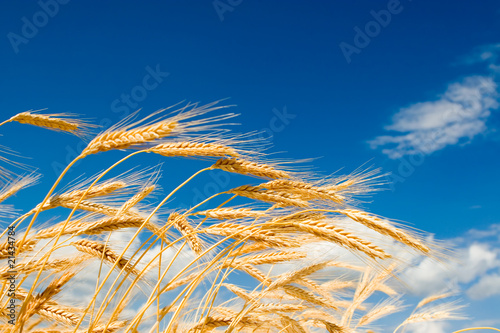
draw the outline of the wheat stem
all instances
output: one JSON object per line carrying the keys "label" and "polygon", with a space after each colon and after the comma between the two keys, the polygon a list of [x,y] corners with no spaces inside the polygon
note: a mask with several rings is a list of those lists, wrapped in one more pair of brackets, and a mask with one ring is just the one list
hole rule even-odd
{"label": "wheat stem", "polygon": [[[209,169],[207,168],[199,170],[182,183],[179,185],[162,200],[157,206],[144,221],[144,222],[136,231],[122,251],[116,260],[120,260],[131,245],[132,243],[137,237],[144,227],[154,215],[158,210],[169,198],[190,181],[199,174]],[[99,288],[99,292],[103,288],[104,284],[110,276],[111,272],[117,264],[116,261],[113,266],[101,284]],[[95,302],[97,294],[95,294],[91,302]],[[106,299],[111,291],[112,287],[111,287],[107,294],[105,298]],[[101,312],[104,303],[100,306],[99,312]],[[138,250],[131,256],[134,257]],[[113,287],[117,280],[117,279],[114,280]],[[88,306],[84,312],[88,311]],[[81,320],[77,326],[81,324]],[[143,151],[139,151],[138,153]]]}
{"label": "wheat stem", "polygon": [[[142,151],[138,151],[128,155],[112,165],[107,170],[100,174],[86,190],[80,198],[78,202],[73,209],[66,220],[58,234],[55,240],[53,245],[44,256],[44,261],[42,267],[38,273],[28,294],[28,300],[31,295],[39,279],[42,272],[44,266],[58,242],[66,227],[77,208],[79,203],[80,203],[90,190],[105,174],[118,165],[127,159],[141,152]],[[69,168],[80,159],[84,157],[80,154],[68,165],[58,178],[47,195],[40,205],[40,206],[36,211],[29,226],[27,232],[26,230],[25,236],[29,233],[29,228],[33,223],[40,211],[62,178]],[[20,313],[24,310],[26,301],[21,308]],[[84,315],[83,315],[80,321],[80,323],[83,319]],[[22,332],[22,325],[21,330]]]}
{"label": "wheat stem", "polygon": [[[45,197],[41,204],[42,207],[49,198],[65,174],[77,161],[82,158],[79,156],[71,161],[68,165],[59,176]],[[43,265],[39,272],[28,293],[26,301],[23,303],[19,312],[19,319],[23,315],[26,310],[26,306],[29,302],[38,280],[39,279],[43,269]],[[35,212],[21,240],[20,245],[20,249],[24,243],[29,232],[39,214],[41,207],[35,211]],[[23,329],[24,323],[21,323],[20,328],[21,333]],[[47,261],[49,256],[47,256],[44,262],[44,265]],[[18,254],[16,251],[16,256]]]}
{"label": "wheat stem", "polygon": [[500,332],[500,329],[499,329],[492,327],[473,327],[471,328],[467,328],[458,330],[453,332],[454,333],[459,333],[472,330],[492,330]]}

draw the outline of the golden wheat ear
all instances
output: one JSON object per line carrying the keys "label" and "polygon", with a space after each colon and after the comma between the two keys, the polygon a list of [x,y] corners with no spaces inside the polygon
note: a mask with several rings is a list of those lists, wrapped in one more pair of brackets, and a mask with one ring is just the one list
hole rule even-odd
{"label": "golden wheat ear", "polygon": [[31,186],[37,183],[41,176],[42,175],[36,174],[31,174],[26,176],[22,176],[15,180],[10,182],[9,184],[0,190],[0,203],[7,199],[9,197],[15,194],[20,190],[27,187]]}
{"label": "golden wheat ear", "polygon": [[[167,117],[164,114],[167,109],[159,110],[140,120],[132,123],[129,122],[137,115],[137,111],[133,114],[93,139],[83,151],[80,155],[83,157],[101,152],[118,149],[143,148],[155,141],[160,140],[166,137],[183,137],[190,133],[208,132],[217,130],[221,126],[226,124],[219,123],[237,115],[230,113],[227,114],[199,119],[196,118],[207,113],[225,107],[223,106],[215,106],[216,102],[201,106],[195,104],[189,103],[179,110],[174,111],[175,115]],[[155,120],[147,121],[151,118],[156,118]]]}
{"label": "golden wheat ear", "polygon": [[249,175],[264,178],[276,179],[283,178],[289,178],[290,176],[286,171],[278,170],[272,166],[265,164],[258,163],[238,158],[221,158],[211,167],[215,169],[220,169],[228,172],[237,173],[245,175]]}
{"label": "golden wheat ear", "polygon": [[429,321],[446,320],[462,320],[468,318],[460,313],[463,310],[464,306],[460,305],[455,302],[449,302],[433,306],[428,307],[420,311],[413,314],[400,324],[394,331],[395,332],[401,327],[410,324]]}
{"label": "golden wheat ear", "polygon": [[230,147],[218,144],[211,143],[207,143],[183,141],[183,142],[166,143],[155,146],[150,151],[159,154],[163,156],[172,157],[215,157],[234,156],[238,156],[238,154],[235,150]]}
{"label": "golden wheat ear", "polygon": [[14,121],[23,124],[28,124],[49,129],[73,134],[83,138],[89,135],[92,128],[97,128],[98,126],[89,123],[83,120],[79,119],[77,115],[68,113],[54,114],[39,114],[38,111],[25,111],[27,112],[22,112],[10,118],[7,122],[11,122]]}
{"label": "golden wheat ear", "polygon": [[[34,168],[29,165],[16,161],[10,159],[6,156],[12,156],[16,158],[21,158],[25,157],[17,152],[6,146],[0,145],[0,162],[13,167],[23,172],[28,172],[34,175]],[[3,166],[0,166],[0,183],[6,183],[10,182],[18,177],[19,172],[15,172]]]}
{"label": "golden wheat ear", "polygon": [[396,312],[404,310],[405,307],[399,299],[400,298],[390,298],[378,304],[372,308],[362,317],[358,321],[357,327],[361,327],[366,326],[375,321],[386,316]]}
{"label": "golden wheat ear", "polygon": [[423,299],[417,304],[416,309],[420,308],[430,303],[443,299],[448,298],[455,295],[456,293],[453,291],[448,291],[450,292],[445,292],[437,294],[432,295],[427,297]]}

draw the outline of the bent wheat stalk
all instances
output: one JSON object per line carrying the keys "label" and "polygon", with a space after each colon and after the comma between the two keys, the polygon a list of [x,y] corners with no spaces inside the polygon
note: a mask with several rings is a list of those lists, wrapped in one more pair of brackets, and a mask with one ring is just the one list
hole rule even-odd
{"label": "bent wheat stalk", "polygon": [[89,129],[97,126],[90,124],[78,119],[72,118],[67,114],[50,114],[46,115],[34,113],[30,111],[28,111],[17,114],[4,122],[0,124],[0,126],[5,123],[14,121],[23,124],[27,124],[59,131],[71,133],[80,136],[84,136]]}

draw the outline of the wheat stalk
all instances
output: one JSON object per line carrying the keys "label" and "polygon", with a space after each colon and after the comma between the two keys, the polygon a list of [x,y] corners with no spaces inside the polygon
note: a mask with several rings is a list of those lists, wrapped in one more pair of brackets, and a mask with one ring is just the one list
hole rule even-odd
{"label": "wheat stalk", "polygon": [[131,198],[124,203],[120,208],[116,214],[117,215],[121,215],[129,212],[129,210],[146,197],[153,191],[154,191],[155,187],[154,185],[150,185],[152,186],[147,186],[142,189]]}
{"label": "wheat stalk", "polygon": [[33,250],[38,241],[33,239],[27,241],[23,243],[21,247],[20,246],[21,242],[20,240],[16,241],[13,245],[7,241],[5,243],[1,244],[0,245],[0,259],[5,259],[11,257],[16,250],[18,254],[21,253]]}
{"label": "wheat stalk", "polygon": [[177,135],[187,131],[201,131],[214,128],[208,124],[233,117],[233,113],[217,117],[208,118],[201,120],[194,120],[184,123],[183,121],[216,109],[212,107],[215,103],[204,106],[198,108],[196,104],[188,104],[180,111],[185,111],[188,107],[193,107],[190,111],[184,112],[180,112],[175,116],[131,129],[128,129],[134,125],[143,124],[145,120],[158,114],[165,110],[161,110],[151,115],[140,121],[120,129],[111,128],[109,131],[103,133],[92,140],[82,152],[79,156],[83,157],[101,152],[118,149],[125,149],[145,144],[168,136]]}
{"label": "wheat stalk", "polygon": [[463,315],[459,314],[460,310],[464,307],[451,302],[452,303],[446,303],[435,306],[429,307],[424,310],[420,312],[415,313],[410,316],[397,327],[394,331],[395,332],[401,327],[409,324],[427,321],[446,320],[455,320],[466,319]]}
{"label": "wheat stalk", "polygon": [[44,304],[37,309],[36,313],[40,315],[49,320],[58,322],[68,326],[73,326],[77,323],[80,318],[78,315],[70,311],[71,309],[59,306]]}
{"label": "wheat stalk", "polygon": [[322,297],[327,300],[331,304],[335,305],[338,301],[332,297],[328,290],[324,289],[323,286],[310,279],[306,277],[300,277],[295,279],[295,283],[303,286],[314,292]]}
{"label": "wheat stalk", "polygon": [[112,333],[116,332],[121,328],[125,327],[129,321],[123,320],[120,321],[115,321],[111,323],[108,325],[101,325],[97,326],[92,329],[91,333]]}
{"label": "wheat stalk", "polygon": [[45,115],[34,113],[30,111],[25,111],[27,112],[22,112],[10,118],[9,121],[15,121],[19,123],[32,125],[40,127],[44,127],[49,129],[72,133],[72,134],[81,135],[85,134],[84,131],[92,127],[97,127],[79,120],[70,118],[65,114],[57,114]]}
{"label": "wheat stalk", "polygon": [[355,283],[352,281],[345,281],[337,279],[323,283],[321,286],[326,290],[333,291],[341,289],[351,288],[355,286]]}
{"label": "wheat stalk", "polygon": [[[78,202],[80,199],[84,199],[83,196],[87,190],[72,190],[74,191],[67,192],[60,195],[56,195],[52,196],[45,202],[43,206],[40,204],[32,210],[33,212],[38,209],[45,210],[57,207],[64,203]],[[125,187],[126,183],[119,181],[115,181],[113,182],[109,182],[93,187],[86,193],[85,198],[88,199],[108,195],[116,191]]]}
{"label": "wheat stalk", "polygon": [[269,189],[269,190],[284,191],[296,194],[303,200],[312,200],[316,199],[323,200],[329,200],[338,204],[344,203],[345,198],[333,191],[324,189],[326,188],[316,187],[310,184],[300,181],[278,179],[259,185],[259,187]]}
{"label": "wheat stalk", "polygon": [[306,305],[300,304],[295,304],[275,303],[268,303],[264,304],[260,304],[254,308],[253,309],[254,312],[264,313],[287,312],[298,312],[303,311],[308,308]]}
{"label": "wheat stalk", "polygon": [[38,312],[44,304],[45,304],[54,296],[60,292],[62,287],[76,274],[71,271],[65,273],[58,278],[54,279],[44,290],[43,292],[37,295],[29,300],[26,308],[26,312],[20,317],[19,322],[25,322],[32,316]]}
{"label": "wheat stalk", "polygon": [[308,203],[300,199],[292,197],[289,193],[283,192],[277,192],[273,191],[263,190],[258,187],[253,186],[249,185],[245,185],[229,190],[227,193],[235,194],[241,196],[253,199],[267,202],[274,203],[279,207],[295,206],[298,207],[307,207]]}
{"label": "wheat stalk", "polygon": [[453,296],[455,294],[452,292],[446,292],[448,293],[444,293],[433,295],[432,295],[423,299],[417,304],[416,308],[419,308],[424,306],[434,301],[446,298]]}
{"label": "wheat stalk", "polygon": [[330,304],[330,302],[322,297],[314,295],[313,293],[296,286],[290,285],[285,285],[280,287],[289,295],[297,299],[305,301],[322,307],[335,309],[337,308],[334,304]]}
{"label": "wheat stalk", "polygon": [[91,212],[99,213],[104,215],[113,216],[119,215],[120,211],[119,209],[102,204],[84,200],[80,201],[59,201],[59,206],[62,207],[72,209],[78,209]]}
{"label": "wheat stalk", "polygon": [[278,170],[271,166],[241,159],[233,158],[224,158],[219,160],[211,167],[223,170],[229,172],[237,173],[247,175],[251,175],[264,178],[269,178],[273,179],[280,178],[289,178],[290,176],[287,172]]}
{"label": "wheat stalk", "polygon": [[[76,235],[86,234],[88,235],[99,234],[108,231],[112,231],[121,229],[126,228],[138,228],[143,224],[145,220],[143,217],[132,215],[124,215],[120,216],[116,216],[104,218],[92,223],[88,224],[82,224],[77,227]],[[70,232],[74,233],[75,231]]]}
{"label": "wheat stalk", "polygon": [[[319,238],[334,242],[348,249],[362,252],[372,258],[386,259],[392,257],[382,249],[369,241],[364,240],[340,228],[322,221],[314,221],[307,220],[299,222],[293,222],[289,225],[285,224],[286,231],[292,228],[307,232]],[[277,224],[275,227],[279,227]]]}
{"label": "wheat stalk", "polygon": [[279,236],[273,232],[268,230],[262,230],[261,228],[254,226],[246,226],[232,223],[222,222],[203,229],[202,232],[215,235],[226,236],[236,239],[243,239],[265,244],[272,247],[295,247],[300,245],[291,239]]}
{"label": "wheat stalk", "polygon": [[239,262],[253,265],[274,264],[282,262],[305,258],[307,256],[306,253],[291,251],[284,251],[280,252],[272,252],[243,257],[241,259],[237,259],[236,262]]}
{"label": "wheat stalk", "polygon": [[9,197],[13,195],[23,188],[34,185],[39,180],[40,176],[32,174],[27,176],[18,178],[17,180],[13,181],[7,186],[4,187],[0,192],[0,203],[7,199]]}
{"label": "wheat stalk", "polygon": [[219,144],[209,143],[194,142],[182,141],[184,142],[166,143],[157,145],[151,148],[150,151],[161,155],[169,157],[182,156],[182,157],[195,156],[220,157],[229,156],[237,157],[239,155],[233,148]]}
{"label": "wheat stalk", "polygon": [[201,254],[203,249],[202,243],[196,235],[196,231],[189,223],[185,216],[178,213],[171,213],[168,219],[169,224],[173,224],[176,229],[184,236],[185,236],[188,243],[191,249],[197,254]]}
{"label": "wheat stalk", "polygon": [[325,320],[321,320],[322,323],[325,327],[329,333],[343,333],[352,332],[344,327],[343,327],[331,322]]}
{"label": "wheat stalk", "polygon": [[179,124],[174,121],[172,122],[163,122],[127,131],[125,130],[114,131],[102,134],[93,139],[83,151],[82,150],[81,156],[86,156],[97,153],[117,149],[125,149],[135,145],[141,144],[168,136]]}
{"label": "wheat stalk", "polygon": [[102,258],[111,264],[117,263],[117,267],[126,271],[132,274],[137,275],[139,272],[133,268],[129,261],[129,260],[122,258],[118,259],[119,257],[115,252],[110,249],[107,245],[84,239],[82,239],[77,241],[69,243],[80,251],[91,255],[97,258]]}
{"label": "wheat stalk", "polygon": [[367,267],[362,277],[361,281],[358,285],[355,292],[354,297],[352,301],[349,306],[344,313],[341,323],[343,325],[349,325],[353,314],[356,309],[370,296],[377,290],[381,283],[383,283],[392,273],[396,265],[393,263],[391,265],[374,276],[373,277],[373,272],[370,266]]}
{"label": "wheat stalk", "polygon": [[274,289],[293,282],[303,277],[310,275],[315,272],[322,269],[328,265],[328,260],[324,262],[314,263],[298,269],[283,274],[276,279],[269,287],[270,290]]}
{"label": "wheat stalk", "polygon": [[[214,329],[220,327],[229,326],[233,321],[236,318],[232,316],[214,315],[216,316],[210,316],[206,317],[203,321],[195,325],[189,332],[206,332]],[[261,322],[255,320],[248,316],[240,319],[237,325],[240,327],[251,326],[253,327],[262,325]]]}
{"label": "wheat stalk", "polygon": [[264,212],[250,209],[246,208],[217,208],[215,209],[200,211],[192,214],[195,215],[202,215],[207,217],[216,219],[220,220],[224,220],[239,219],[251,217],[255,218],[262,217],[266,215]]}
{"label": "wheat stalk", "polygon": [[[45,270],[52,270],[55,272],[59,272],[77,266],[89,258],[79,256],[81,257],[57,259],[48,262],[43,268]],[[23,274],[27,275],[38,270],[42,268],[42,264],[39,262],[27,261],[17,263],[16,268],[16,272],[19,274]],[[0,279],[8,279],[12,273],[10,267],[5,267],[0,270]]]}
{"label": "wheat stalk", "polygon": [[246,254],[266,250],[270,247],[267,244],[258,242],[256,243],[244,244],[233,251],[233,256],[240,256]]}
{"label": "wheat stalk", "polygon": [[355,327],[360,327],[368,325],[373,322],[383,317],[396,312],[403,310],[404,308],[401,303],[396,299],[390,299],[387,301],[383,302],[376,306],[372,308],[369,312],[359,319],[358,323]]}
{"label": "wheat stalk", "polygon": [[286,333],[306,333],[305,329],[295,320],[288,316],[284,315],[280,315],[281,319],[281,323]]}
{"label": "wheat stalk", "polygon": [[225,266],[229,267],[233,267],[244,272],[253,277],[262,283],[267,285],[271,282],[270,281],[266,275],[263,272],[249,264],[242,263],[244,264],[242,264],[232,262],[232,261],[221,267],[225,268]]}
{"label": "wheat stalk", "polygon": [[374,230],[381,234],[389,236],[400,242],[420,251],[424,253],[429,253],[430,251],[429,247],[419,240],[412,236],[408,233],[391,225],[388,223],[374,216],[358,210],[350,209],[345,210],[337,210],[341,213],[360,223],[361,223],[369,228]]}
{"label": "wheat stalk", "polygon": [[228,290],[229,290],[242,299],[247,302],[251,300],[252,298],[244,289],[231,284],[225,283],[221,285],[225,286]]}

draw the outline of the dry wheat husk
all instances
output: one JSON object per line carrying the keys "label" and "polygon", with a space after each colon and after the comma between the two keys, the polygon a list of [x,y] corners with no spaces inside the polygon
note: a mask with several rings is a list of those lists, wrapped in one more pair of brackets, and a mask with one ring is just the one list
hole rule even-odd
{"label": "dry wheat husk", "polygon": [[211,167],[223,170],[229,172],[237,173],[245,175],[251,175],[263,178],[269,178],[273,179],[282,178],[289,178],[290,176],[286,171],[278,170],[273,167],[269,165],[263,164],[236,158],[224,158],[219,160]]}
{"label": "dry wheat husk", "polygon": [[253,298],[247,292],[246,290],[237,286],[232,284],[224,283],[222,285],[239,297],[245,301],[249,301]]}
{"label": "dry wheat husk", "polygon": [[151,125],[131,130],[114,131],[102,134],[92,140],[84,150],[82,151],[81,156],[86,156],[100,152],[118,149],[125,149],[137,144],[141,144],[168,136],[178,126],[178,122],[174,121],[170,122],[161,122]]}
{"label": "dry wheat husk", "polygon": [[297,299],[305,301],[322,307],[336,309],[338,308],[335,305],[330,303],[328,300],[320,296],[317,296],[313,293],[303,289],[292,285],[286,285],[279,287],[282,289],[289,295]]}
{"label": "dry wheat husk", "polygon": [[[221,107],[212,107],[216,103],[212,103],[207,105],[199,107],[195,104],[189,104],[182,108],[176,115],[166,119],[161,119],[148,124],[145,123],[146,120],[161,113],[166,110],[160,110],[141,120],[130,125],[119,128],[116,126],[101,134],[93,139],[82,152],[80,156],[83,157],[105,151],[138,147],[156,140],[164,138],[168,136],[179,135],[189,131],[193,132],[209,130],[217,127],[213,124],[221,120],[225,120],[234,116],[234,114],[229,114],[207,118],[200,120],[187,120],[219,108]],[[186,111],[189,107],[192,110]],[[130,128],[137,125],[139,127]]]}
{"label": "dry wheat husk", "polygon": [[220,220],[224,220],[239,219],[251,217],[255,218],[262,217],[266,215],[264,212],[260,211],[253,210],[248,208],[218,208],[197,212],[192,215],[202,215],[207,217],[216,219]]}
{"label": "dry wheat husk", "polygon": [[79,119],[73,118],[68,114],[38,114],[31,111],[25,111],[27,112],[22,112],[10,118],[9,121],[15,121],[24,124],[28,124],[32,125],[74,134],[78,136],[85,136],[90,128],[98,126],[87,123]]}
{"label": "dry wheat husk", "polygon": [[[97,197],[104,196],[111,194],[116,191],[125,187],[127,183],[120,181],[114,181],[110,182],[106,182],[106,183],[94,186],[86,193],[87,189],[80,189],[67,192],[59,195],[55,195],[51,196],[43,206],[37,205],[37,207],[32,210],[33,212],[38,209],[45,210],[61,206],[61,203],[76,203],[81,199],[89,199]],[[85,198],[81,197],[85,194]]]}
{"label": "dry wheat husk", "polygon": [[[199,323],[194,326],[189,332],[207,332],[213,329],[220,327],[229,326],[236,317],[231,316],[215,315],[210,316],[206,317]],[[241,328],[242,327],[252,327],[261,326],[262,324],[261,322],[250,316],[246,316],[241,318],[238,322],[237,327]]]}
{"label": "dry wheat husk", "polygon": [[274,264],[289,261],[305,258],[307,255],[306,253],[294,251],[283,251],[279,252],[271,252],[259,254],[251,256],[246,256],[235,260],[235,262],[240,263],[244,263],[254,265]]}
{"label": "dry wheat husk", "polygon": [[306,200],[328,200],[340,204],[344,203],[345,198],[334,191],[325,189],[325,188],[313,186],[313,185],[301,181],[282,179],[278,179],[262,184],[258,186],[270,190],[282,191],[292,193],[298,195],[301,199]]}
{"label": "dry wheat husk", "polygon": [[116,215],[129,214],[130,209],[140,202],[141,201],[146,197],[153,191],[154,191],[155,187],[154,185],[149,185],[151,186],[147,186],[142,189],[131,198],[124,203],[120,208],[116,214]]}
{"label": "dry wheat husk", "polygon": [[[288,237],[284,237],[269,230],[264,230],[256,226],[247,226],[233,223],[223,222],[208,227],[201,230],[202,232],[214,235],[226,236],[235,239],[242,239],[264,244],[271,247],[296,247],[301,245],[293,239]],[[238,253],[238,248],[234,252]]]}
{"label": "dry wheat husk", "polygon": [[249,185],[245,185],[229,190],[227,193],[235,194],[241,196],[257,200],[273,203],[278,207],[286,207],[290,206],[303,207],[307,207],[309,204],[305,201],[290,194],[286,192],[280,192],[264,190],[258,187],[253,186]]}
{"label": "dry wheat husk", "polygon": [[361,211],[353,209],[338,210],[338,212],[341,213],[373,230],[377,231],[381,234],[389,236],[396,240],[413,248],[425,254],[430,253],[430,248],[421,241],[408,233],[402,230],[397,228],[377,217]]}
{"label": "dry wheat husk", "polygon": [[8,241],[8,240],[4,243],[0,244],[0,259],[5,259],[13,256],[14,252],[18,251],[17,252],[17,254],[23,253],[24,252],[28,252],[33,250],[38,241],[34,239],[33,239],[25,241],[22,245],[22,247],[19,247],[20,243],[21,245],[21,240],[19,240],[15,241],[14,246],[15,247],[11,247],[11,245]]}
{"label": "dry wheat husk", "polygon": [[130,261],[122,257],[118,260],[119,256],[106,245],[93,241],[85,239],[82,239],[77,241],[69,243],[81,252],[89,254],[99,259],[106,261],[112,265],[116,263],[116,267],[129,273],[136,275],[138,274],[138,271],[132,268]]}
{"label": "dry wheat husk", "polygon": [[219,144],[183,141],[182,142],[166,143],[160,144],[150,149],[150,151],[168,157],[174,157],[178,156],[183,157],[195,156],[218,157],[231,156],[235,157],[240,156],[233,148]]}
{"label": "dry wheat husk", "polygon": [[419,308],[424,306],[430,303],[435,301],[453,296],[455,294],[452,292],[446,292],[448,293],[443,293],[432,295],[423,299],[417,304],[416,308]]}
{"label": "dry wheat husk", "polygon": [[270,225],[277,230],[280,226],[289,232],[293,230],[301,231],[309,233],[321,239],[331,241],[350,250],[362,252],[372,258],[386,259],[392,257],[381,248],[370,242],[352,234],[352,233],[321,220],[301,220],[303,221],[275,224]]}
{"label": "dry wheat husk", "polygon": [[41,175],[31,174],[32,175],[24,176],[12,181],[6,186],[0,190],[0,203],[15,194],[20,190],[29,186],[31,186],[37,183]]}
{"label": "dry wheat husk", "polygon": [[196,235],[196,230],[191,226],[189,222],[185,216],[175,212],[169,215],[168,222],[169,224],[173,224],[176,229],[184,236],[186,237],[187,242],[192,250],[198,255],[202,253],[203,249],[202,243]]}
{"label": "dry wheat husk", "polygon": [[306,333],[305,329],[301,326],[299,322],[286,315],[280,315],[281,321],[282,327],[283,325],[284,332],[289,333]]}

